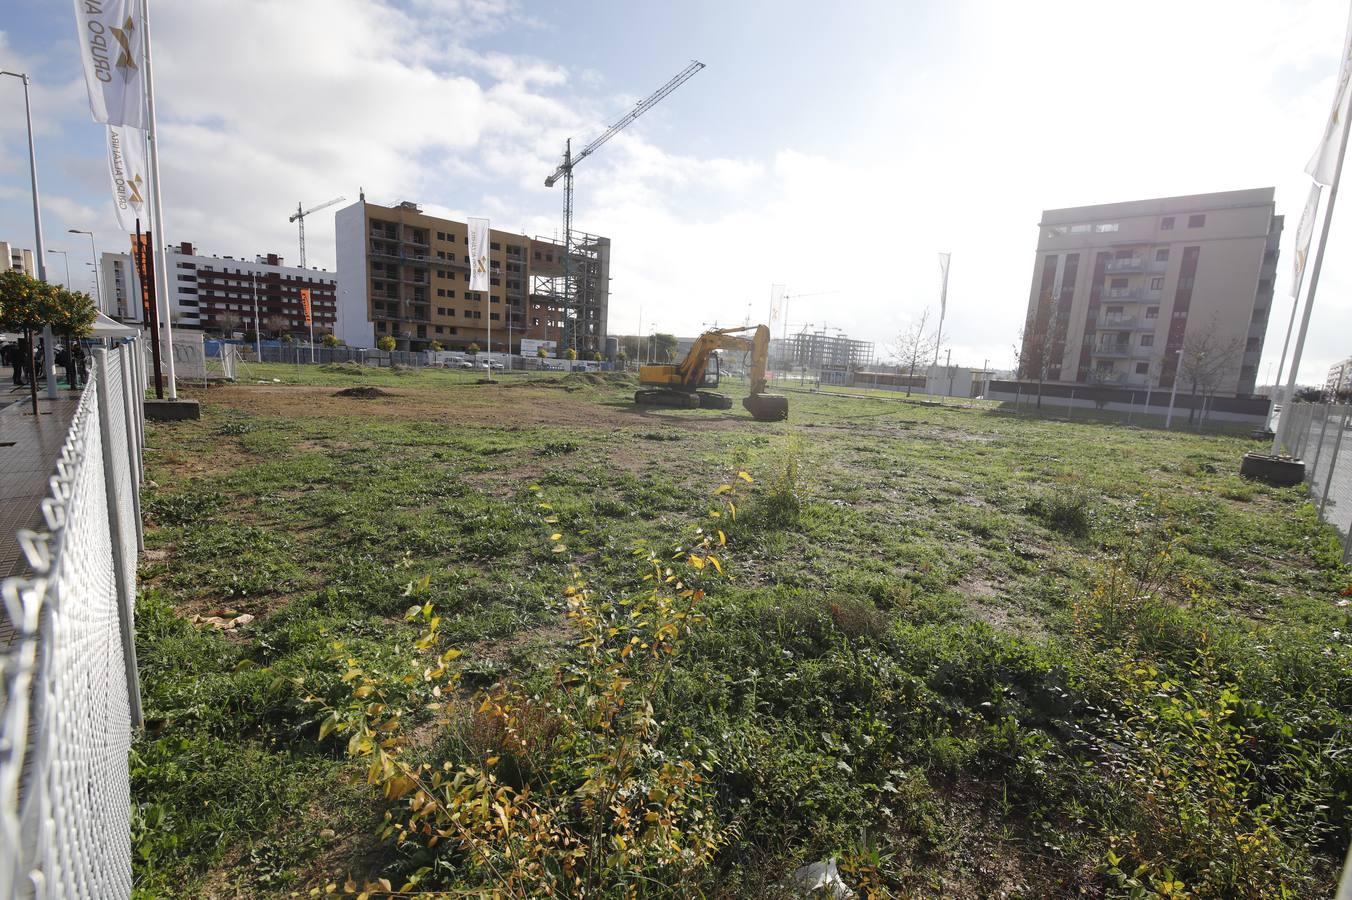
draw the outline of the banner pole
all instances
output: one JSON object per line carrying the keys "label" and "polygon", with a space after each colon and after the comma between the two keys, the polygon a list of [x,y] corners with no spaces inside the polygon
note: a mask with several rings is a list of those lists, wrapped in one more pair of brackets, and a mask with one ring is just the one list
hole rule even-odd
{"label": "banner pole", "polygon": [[147,121],[147,138],[150,152],[151,190],[155,228],[151,233],[159,232],[160,238],[154,248],[156,268],[160,277],[156,280],[157,316],[163,315],[163,338],[167,351],[168,400],[177,400],[175,365],[172,340],[171,306],[168,295],[168,270],[163,242],[167,239],[167,230],[164,222],[158,147],[158,139],[150,31],[149,0],[142,0],[142,13]]}

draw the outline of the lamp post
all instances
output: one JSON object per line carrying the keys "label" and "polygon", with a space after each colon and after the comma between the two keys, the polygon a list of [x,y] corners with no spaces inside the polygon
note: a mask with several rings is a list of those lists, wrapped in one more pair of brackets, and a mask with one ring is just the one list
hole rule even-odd
{"label": "lamp post", "polygon": [[46,251],[49,253],[62,255],[65,269],[65,285],[68,291],[71,287],[68,255],[67,251],[54,249]]}
{"label": "lamp post", "polygon": [[[9,71],[0,71],[0,76],[8,76],[20,79],[23,85],[30,165],[30,176],[35,234],[35,254],[37,258],[38,276],[41,281],[47,281],[44,242],[40,213],[40,203],[29,91],[30,80],[26,73],[20,73]],[[50,326],[43,327],[44,354],[43,364],[46,377],[46,393],[48,399],[56,399],[57,394],[54,364],[53,336]],[[34,412],[36,413],[36,395],[34,395]]]}
{"label": "lamp post", "polygon": [[94,268],[95,284],[95,294],[99,310],[106,313],[102,300],[101,291],[97,260],[97,253],[95,245],[95,237],[92,231],[72,228],[67,231],[73,234],[83,234],[89,236],[91,248],[91,260]]}

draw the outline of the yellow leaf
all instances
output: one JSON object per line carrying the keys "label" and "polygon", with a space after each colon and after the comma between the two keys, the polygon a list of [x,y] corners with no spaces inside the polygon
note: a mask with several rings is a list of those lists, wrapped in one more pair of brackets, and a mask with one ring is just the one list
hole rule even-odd
{"label": "yellow leaf", "polygon": [[564,544],[561,543],[556,545],[552,548],[552,552],[557,554],[560,553],[565,552],[567,548]]}
{"label": "yellow leaf", "polygon": [[721,512],[716,510],[711,510],[709,514],[712,517],[717,518],[721,518]]}
{"label": "yellow leaf", "polygon": [[722,530],[718,530],[719,542],[720,546],[726,546],[726,536]]}
{"label": "yellow leaf", "polygon": [[559,521],[559,517],[556,515],[552,515],[542,520],[546,523],[550,524],[554,524]]}
{"label": "yellow leaf", "polygon": [[716,557],[710,554],[707,558],[708,562],[711,563],[721,576],[722,570],[721,565]]}
{"label": "yellow leaf", "polygon": [[716,495],[720,495],[732,492],[734,488],[729,484],[722,484],[715,492]]}
{"label": "yellow leaf", "polygon": [[696,569],[703,569],[705,564],[704,559],[692,554],[689,557],[689,561]]}
{"label": "yellow leaf", "polygon": [[559,541],[562,537],[561,533],[552,533],[549,539],[552,541]]}
{"label": "yellow leaf", "polygon": [[363,685],[357,688],[354,692],[354,696],[360,699],[370,696],[374,691],[374,687],[368,684],[369,685]]}
{"label": "yellow leaf", "polygon": [[738,471],[738,478],[748,483],[753,483],[753,478],[747,472],[743,471]]}
{"label": "yellow leaf", "polygon": [[491,766],[496,765],[500,758],[499,756],[491,756],[486,759],[485,763],[487,766]]}
{"label": "yellow leaf", "polygon": [[731,518],[735,521],[736,517],[736,506],[730,500],[728,503]]}

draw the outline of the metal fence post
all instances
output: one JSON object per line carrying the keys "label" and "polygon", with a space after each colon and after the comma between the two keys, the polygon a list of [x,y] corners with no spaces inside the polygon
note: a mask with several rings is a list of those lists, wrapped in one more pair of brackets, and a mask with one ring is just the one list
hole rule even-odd
{"label": "metal fence post", "polygon": [[1321,404],[1324,418],[1320,429],[1318,441],[1312,466],[1308,473],[1311,485],[1315,486],[1318,475],[1318,468],[1321,457],[1324,444],[1324,440],[1328,424],[1329,416],[1328,404]]}
{"label": "metal fence post", "polygon": [[112,545],[116,587],[118,592],[117,605],[119,628],[121,635],[130,716],[133,727],[139,728],[143,725],[132,613],[133,587],[129,582],[128,573],[134,571],[135,560],[127,560],[119,510],[123,498],[119,497],[113,449],[112,417],[115,413],[108,383],[108,350],[95,350],[97,396],[99,411],[100,434],[110,537]]}
{"label": "metal fence post", "polygon": [[139,496],[142,475],[140,459],[141,453],[137,444],[136,431],[136,420],[130,360],[124,349],[117,351],[119,365],[122,375],[122,399],[127,441],[128,459],[131,476],[131,500],[133,507],[133,520],[135,524],[137,553],[145,551]]}
{"label": "metal fence post", "polygon": [[1339,460],[1339,455],[1343,436],[1347,423],[1349,407],[1344,407],[1342,418],[1339,424],[1328,472],[1323,489],[1319,507],[1320,518],[1324,517],[1329,495]]}

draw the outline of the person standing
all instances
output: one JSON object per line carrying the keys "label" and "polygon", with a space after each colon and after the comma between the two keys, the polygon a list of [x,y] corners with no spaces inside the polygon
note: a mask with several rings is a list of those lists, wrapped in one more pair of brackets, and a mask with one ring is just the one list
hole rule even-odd
{"label": "person standing", "polygon": [[12,358],[13,370],[13,383],[17,386],[22,386],[26,384],[25,375],[29,368],[31,353],[31,346],[27,338],[21,337],[14,346]]}
{"label": "person standing", "polygon": [[70,341],[63,355],[66,374],[67,384],[70,389],[75,390],[79,388],[80,382],[76,353],[79,345],[77,341]]}

